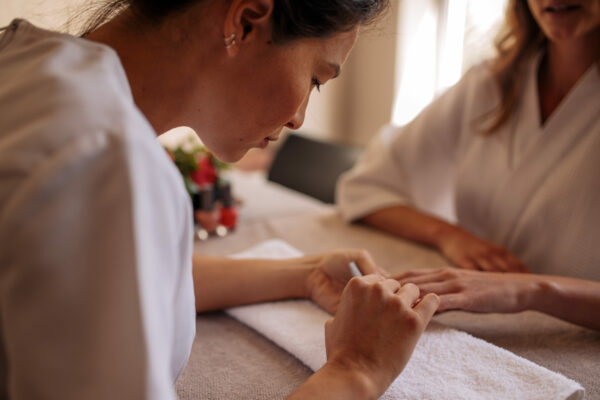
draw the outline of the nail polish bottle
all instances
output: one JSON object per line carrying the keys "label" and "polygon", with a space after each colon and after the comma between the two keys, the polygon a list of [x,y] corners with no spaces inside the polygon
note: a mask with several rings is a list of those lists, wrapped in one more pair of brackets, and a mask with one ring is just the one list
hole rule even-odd
{"label": "nail polish bottle", "polygon": [[195,219],[206,231],[210,233],[214,232],[217,227],[219,218],[219,214],[215,207],[214,194],[212,185],[207,185],[199,188],[198,192],[200,207],[195,213]]}
{"label": "nail polish bottle", "polygon": [[221,193],[222,206],[220,212],[220,224],[224,226],[229,230],[233,230],[235,228],[237,221],[237,210],[234,204],[231,192],[231,184],[227,182],[220,187]]}

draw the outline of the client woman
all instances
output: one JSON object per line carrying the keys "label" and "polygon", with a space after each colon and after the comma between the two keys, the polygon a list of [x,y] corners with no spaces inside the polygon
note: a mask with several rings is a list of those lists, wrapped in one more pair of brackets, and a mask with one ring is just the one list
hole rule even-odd
{"label": "client woman", "polygon": [[[441,309],[460,309],[485,312],[513,312],[529,309],[539,310],[582,325],[600,329],[600,247],[598,243],[600,212],[599,172],[600,164],[600,0],[587,0],[569,3],[538,0],[511,0],[508,5],[505,31],[498,44],[498,57],[470,70],[457,85],[443,94],[410,123],[403,127],[387,126],[373,142],[362,160],[339,184],[338,201],[342,214],[349,220],[359,220],[402,237],[422,242],[438,248],[450,262],[464,270],[412,271],[399,277],[404,282],[416,282],[423,291],[441,294]],[[497,272],[522,272],[529,270],[539,274],[502,274]]]}

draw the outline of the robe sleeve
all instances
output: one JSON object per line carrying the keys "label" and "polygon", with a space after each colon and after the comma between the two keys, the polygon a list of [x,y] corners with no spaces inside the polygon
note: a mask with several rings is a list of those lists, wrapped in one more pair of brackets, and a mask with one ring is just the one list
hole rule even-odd
{"label": "robe sleeve", "polygon": [[378,210],[396,205],[409,205],[449,220],[454,220],[453,188],[457,154],[461,136],[474,122],[465,117],[465,105],[473,85],[473,76],[478,72],[472,69],[455,85],[428,106],[412,121],[404,126],[386,125],[371,142],[357,164],[339,179],[336,191],[336,201],[343,218],[349,221],[358,219]]}
{"label": "robe sleeve", "polygon": [[176,330],[176,319],[188,318],[194,324],[193,297],[191,282],[191,247],[181,229],[192,216],[185,204],[178,203],[181,198],[165,192],[178,190],[157,165],[157,149],[149,149],[148,143],[122,143],[127,139],[108,134],[87,134],[73,140],[31,172],[5,205],[0,235],[3,251],[0,282],[1,328],[6,374],[5,390],[13,400],[39,398],[68,400],[117,399],[175,399],[173,370],[181,370],[187,356],[177,357],[177,346],[190,346],[194,330]]}

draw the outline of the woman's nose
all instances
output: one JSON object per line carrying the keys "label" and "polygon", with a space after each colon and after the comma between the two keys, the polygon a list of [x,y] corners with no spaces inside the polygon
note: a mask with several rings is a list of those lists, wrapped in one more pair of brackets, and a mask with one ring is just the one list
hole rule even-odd
{"label": "woman's nose", "polygon": [[306,98],[296,111],[292,118],[286,123],[286,127],[293,130],[297,130],[301,127],[303,123],[305,118],[305,114],[308,102],[309,96],[306,97]]}

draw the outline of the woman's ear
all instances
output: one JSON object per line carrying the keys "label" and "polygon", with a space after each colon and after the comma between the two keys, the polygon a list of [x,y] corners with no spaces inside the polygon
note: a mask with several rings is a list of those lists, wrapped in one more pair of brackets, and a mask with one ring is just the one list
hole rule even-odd
{"label": "woman's ear", "polygon": [[261,37],[270,36],[272,32],[272,24],[271,20],[274,6],[274,0],[232,0],[225,17],[224,26],[224,35],[225,45],[230,54],[234,54],[238,51],[235,47],[242,45]]}

